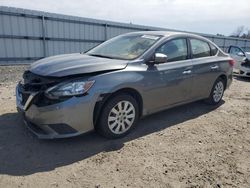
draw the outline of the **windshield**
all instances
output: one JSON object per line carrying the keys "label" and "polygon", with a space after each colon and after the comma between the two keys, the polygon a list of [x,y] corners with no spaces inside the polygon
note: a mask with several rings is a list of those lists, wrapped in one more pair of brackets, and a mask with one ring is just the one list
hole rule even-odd
{"label": "windshield", "polygon": [[129,60],[135,59],[141,55],[155,43],[160,37],[161,36],[155,35],[146,35],[138,34],[136,35],[131,35],[119,36],[109,40],[92,49],[85,54],[95,56],[110,58],[113,58]]}

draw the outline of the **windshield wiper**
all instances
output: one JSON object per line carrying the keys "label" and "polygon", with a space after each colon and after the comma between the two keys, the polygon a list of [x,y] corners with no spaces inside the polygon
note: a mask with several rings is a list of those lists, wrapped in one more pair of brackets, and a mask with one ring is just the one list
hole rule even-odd
{"label": "windshield wiper", "polygon": [[86,54],[92,56],[105,58],[114,59],[113,57],[103,55],[97,54]]}

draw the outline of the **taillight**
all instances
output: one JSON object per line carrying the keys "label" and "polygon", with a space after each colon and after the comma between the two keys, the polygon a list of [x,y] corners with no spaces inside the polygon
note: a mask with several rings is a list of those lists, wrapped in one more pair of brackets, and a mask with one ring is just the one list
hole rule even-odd
{"label": "taillight", "polygon": [[228,61],[228,62],[230,66],[234,66],[235,62],[235,61],[231,59],[231,60]]}

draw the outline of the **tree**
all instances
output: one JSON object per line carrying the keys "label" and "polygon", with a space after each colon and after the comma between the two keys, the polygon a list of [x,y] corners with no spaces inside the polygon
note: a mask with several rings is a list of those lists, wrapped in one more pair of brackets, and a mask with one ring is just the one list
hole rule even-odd
{"label": "tree", "polygon": [[238,26],[236,30],[233,32],[232,36],[236,37],[240,37],[244,34],[245,28],[245,26],[241,25],[243,26]]}
{"label": "tree", "polygon": [[229,36],[233,37],[246,38],[250,39],[250,30],[244,26],[242,25],[243,26],[238,26],[234,32]]}

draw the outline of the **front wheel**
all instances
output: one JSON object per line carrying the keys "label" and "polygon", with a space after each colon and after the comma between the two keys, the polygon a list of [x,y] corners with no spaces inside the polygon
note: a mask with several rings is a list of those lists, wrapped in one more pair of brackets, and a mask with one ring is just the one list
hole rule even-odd
{"label": "front wheel", "polygon": [[129,133],[137,121],[139,116],[138,117],[139,112],[138,105],[136,101],[132,96],[126,94],[122,94],[114,97],[109,100],[105,103],[97,125],[97,131],[102,135],[108,138],[119,138],[124,136]]}
{"label": "front wheel", "polygon": [[225,83],[223,79],[219,78],[215,81],[215,82],[213,86],[212,90],[208,99],[204,100],[209,104],[214,105],[219,104],[223,96],[225,88]]}

